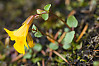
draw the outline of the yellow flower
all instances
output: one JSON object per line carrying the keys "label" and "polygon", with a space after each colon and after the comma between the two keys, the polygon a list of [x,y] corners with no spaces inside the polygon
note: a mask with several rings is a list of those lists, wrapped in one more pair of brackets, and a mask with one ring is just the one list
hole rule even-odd
{"label": "yellow flower", "polygon": [[34,45],[32,37],[28,32],[27,37],[27,41],[30,48],[32,48],[35,44]]}
{"label": "yellow flower", "polygon": [[34,18],[35,17],[31,16],[27,18],[23,24],[18,30],[14,31],[9,31],[8,29],[4,28],[4,29],[8,34],[10,36],[11,40],[15,40],[14,48],[20,53],[25,54],[25,50],[24,47],[25,45],[28,49],[28,46],[26,40],[26,36],[27,36],[30,25],[31,25]]}

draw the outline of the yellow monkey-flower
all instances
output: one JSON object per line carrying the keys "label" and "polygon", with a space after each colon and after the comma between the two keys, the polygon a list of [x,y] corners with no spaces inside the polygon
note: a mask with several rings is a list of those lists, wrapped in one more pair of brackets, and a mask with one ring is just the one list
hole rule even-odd
{"label": "yellow monkey-flower", "polygon": [[15,40],[15,44],[13,45],[17,52],[24,54],[25,54],[25,50],[24,47],[25,45],[28,49],[28,46],[26,40],[26,39],[30,25],[31,25],[34,18],[35,17],[32,16],[28,17],[20,28],[15,31],[9,31],[8,29],[4,28],[4,29],[8,34],[10,36],[11,40]]}

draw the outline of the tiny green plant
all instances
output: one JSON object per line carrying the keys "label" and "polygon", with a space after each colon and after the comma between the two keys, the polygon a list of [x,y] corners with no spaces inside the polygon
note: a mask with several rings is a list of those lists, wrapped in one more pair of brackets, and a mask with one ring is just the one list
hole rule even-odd
{"label": "tiny green plant", "polygon": [[[25,54],[24,46],[26,46],[28,49],[28,45],[31,47],[32,44],[33,46],[32,46],[34,50],[38,51],[38,52],[42,50],[42,45],[40,44],[35,44],[35,47],[33,44],[34,44],[34,43],[31,38],[31,41],[29,39],[28,43],[30,42],[30,43],[31,44],[27,44],[26,39],[26,37],[28,41],[29,37],[27,38],[29,32],[28,32],[31,25],[32,25],[32,28],[32,32],[34,35],[34,36],[38,38],[38,37],[42,37],[44,34],[45,36],[50,38],[49,41],[50,39],[51,43],[50,42],[48,47],[53,50],[56,50],[60,47],[58,46],[62,46],[64,50],[65,48],[66,50],[70,48],[71,46],[71,44],[73,40],[75,35],[75,31],[73,30],[72,29],[72,28],[76,28],[78,24],[78,22],[74,16],[70,16],[67,18],[67,22],[66,22],[60,18],[56,15],[54,14],[50,11],[51,5],[52,4],[46,4],[48,5],[44,6],[44,9],[37,9],[37,13],[36,15],[32,15],[26,19],[20,28],[15,31],[10,31],[5,28],[4,29],[8,34],[11,38],[11,40],[15,40],[16,44],[15,42],[14,47],[17,51],[18,52],[24,54]],[[40,30],[39,29],[34,23],[33,26],[32,24],[34,19],[36,18],[37,20],[37,17],[42,17],[45,21],[48,20],[50,12],[53,16],[54,16],[56,17],[64,23],[64,26],[65,24],[67,28],[64,28],[64,32],[66,33],[62,36],[61,35],[62,33],[59,35],[60,37],[58,38],[59,40],[54,39],[54,38],[49,35],[45,33]],[[25,58],[29,58],[32,56],[28,53],[23,57]],[[61,38],[63,39],[60,40],[60,38]]]}

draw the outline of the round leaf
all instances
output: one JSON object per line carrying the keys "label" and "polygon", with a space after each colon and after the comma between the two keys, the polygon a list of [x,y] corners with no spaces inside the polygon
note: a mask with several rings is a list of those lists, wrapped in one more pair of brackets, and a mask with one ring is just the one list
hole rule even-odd
{"label": "round leaf", "polygon": [[42,14],[42,18],[45,20],[47,20],[49,17],[49,15],[47,14]]}
{"label": "round leaf", "polygon": [[33,56],[29,53],[28,53],[26,54],[25,54],[23,58],[28,59],[29,59]]}
{"label": "round leaf", "polygon": [[57,50],[59,46],[57,45],[59,44],[56,44],[50,43],[49,48],[54,49],[52,50]]}
{"label": "round leaf", "polygon": [[64,49],[68,49],[72,46],[69,44],[64,44],[63,47]]}
{"label": "round leaf", "polygon": [[49,11],[49,10],[51,6],[51,4],[49,4],[45,6],[44,9],[44,10]]}
{"label": "round leaf", "polygon": [[34,44],[36,45],[32,48],[37,51],[41,51],[42,49],[42,45],[38,44]]}
{"label": "round leaf", "polygon": [[66,32],[69,32],[69,28],[64,28],[65,33]]}
{"label": "round leaf", "polygon": [[76,46],[77,49],[81,49],[82,47],[82,43],[79,43],[81,44]]}
{"label": "round leaf", "polygon": [[33,35],[36,37],[41,37],[42,35],[40,31],[37,32]]}
{"label": "round leaf", "polygon": [[63,44],[67,44],[71,43],[74,37],[75,31],[71,31],[71,32],[66,33],[66,35],[63,40],[63,42],[62,40]]}
{"label": "round leaf", "polygon": [[32,62],[35,63],[41,60],[41,58],[37,57],[38,58],[34,58],[33,57]]}
{"label": "round leaf", "polygon": [[69,27],[77,27],[78,23],[78,22],[74,16],[69,16],[67,20],[67,23]]}

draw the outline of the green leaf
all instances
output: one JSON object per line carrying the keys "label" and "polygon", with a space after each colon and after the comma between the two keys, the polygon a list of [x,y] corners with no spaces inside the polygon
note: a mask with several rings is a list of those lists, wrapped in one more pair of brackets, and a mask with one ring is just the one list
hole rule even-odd
{"label": "green leaf", "polygon": [[76,47],[77,49],[81,49],[82,47],[82,41],[79,46],[78,44]]}
{"label": "green leaf", "polygon": [[49,10],[51,6],[51,4],[49,4],[45,6],[44,9],[44,10],[49,11]]}
{"label": "green leaf", "polygon": [[38,58],[34,58],[33,57],[32,62],[35,63],[41,60],[41,58],[37,57]]}
{"label": "green leaf", "polygon": [[42,18],[45,20],[47,20],[49,18],[49,14],[42,14]]}
{"label": "green leaf", "polygon": [[32,53],[32,49],[29,49],[29,53]]}
{"label": "green leaf", "polygon": [[93,64],[93,66],[99,66],[99,61],[94,61]]}
{"label": "green leaf", "polygon": [[37,51],[41,51],[42,49],[42,45],[40,44],[34,44],[36,45],[32,48]]}
{"label": "green leaf", "polygon": [[28,59],[29,59],[33,56],[29,53],[28,53],[26,54],[25,54],[23,58]]}
{"label": "green leaf", "polygon": [[37,32],[33,35],[36,37],[41,37],[42,35],[40,31]]}
{"label": "green leaf", "polygon": [[64,44],[63,47],[64,49],[68,49],[72,46],[69,44]]}
{"label": "green leaf", "polygon": [[57,43],[53,44],[54,43],[50,43],[49,45],[49,49],[50,48],[54,50],[57,50],[59,46],[58,45]]}
{"label": "green leaf", "polygon": [[33,23],[32,29],[37,30],[35,31],[32,30],[33,33],[35,33],[34,36],[37,37],[41,37],[42,35],[40,31],[39,32],[37,28]]}
{"label": "green leaf", "polygon": [[46,12],[46,11],[39,9],[37,9],[37,14],[47,13]]}
{"label": "green leaf", "polygon": [[65,33],[66,32],[69,32],[69,28],[64,28]]}
{"label": "green leaf", "polygon": [[62,42],[63,44],[67,44],[71,43],[74,37],[75,31],[71,31],[71,32],[66,33],[66,35],[63,40]]}
{"label": "green leaf", "polygon": [[77,27],[78,23],[78,22],[74,16],[69,16],[67,20],[67,25],[70,27]]}
{"label": "green leaf", "polygon": [[[32,29],[37,30],[37,28],[33,23],[32,28]],[[33,34],[34,33],[37,32],[32,30]]]}

